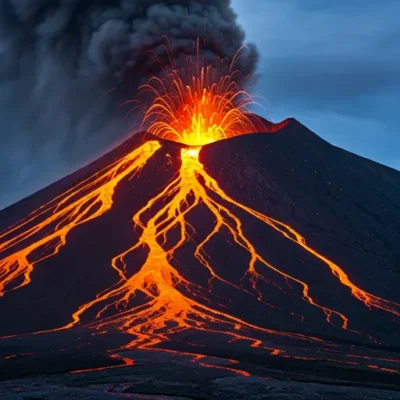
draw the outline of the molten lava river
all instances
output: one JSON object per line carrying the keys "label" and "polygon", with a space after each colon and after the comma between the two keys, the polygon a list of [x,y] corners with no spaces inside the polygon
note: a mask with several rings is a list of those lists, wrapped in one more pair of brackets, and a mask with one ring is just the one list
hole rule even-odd
{"label": "molten lava river", "polygon": [[[108,263],[116,278],[114,283],[77,308],[66,325],[34,333],[41,334],[81,328],[93,330],[100,335],[115,330],[129,335],[130,341],[112,352],[136,349],[165,351],[191,355],[199,363],[208,352],[200,350],[215,340],[223,346],[233,346],[275,357],[345,364],[346,368],[372,368],[394,374],[398,373],[399,360],[378,354],[379,340],[352,322],[343,307],[328,306],[314,294],[306,274],[288,272],[283,265],[275,265],[256,245],[244,222],[253,219],[284,241],[315,260],[350,297],[371,312],[377,310],[394,318],[400,317],[400,304],[380,297],[361,288],[349,276],[345,270],[309,244],[304,236],[292,227],[232,197],[218,180],[208,172],[201,160],[202,148],[211,143],[254,132],[274,129],[260,128],[261,121],[247,111],[254,100],[239,88],[230,74],[215,83],[210,82],[211,70],[203,69],[188,86],[175,70],[171,74],[169,84],[155,78],[141,88],[143,92],[151,95],[153,99],[145,114],[144,125],[150,134],[135,148],[52,199],[0,234],[0,295],[2,299],[29,286],[44,261],[57,257],[68,244],[70,232],[103,217],[113,209],[115,194],[121,184],[138,179],[153,158],[172,141],[179,147],[179,166],[176,175],[131,216],[132,231],[139,237],[120,254],[116,254]],[[352,340],[342,347],[321,330],[317,332],[289,329],[283,331],[267,320],[248,318],[229,309],[230,300],[224,298],[215,288],[224,287],[227,293],[242,293],[261,309],[279,308],[279,304],[271,304],[268,287],[285,297],[282,282],[290,293],[296,295],[299,303],[324,319],[325,329],[343,333]],[[213,260],[216,246],[210,246],[217,237],[228,238],[231,253],[240,252],[239,262],[246,257],[242,276],[237,280],[237,273],[220,272],[234,265],[216,266]],[[180,263],[182,249],[189,249],[201,276],[206,278],[196,282]],[[236,367],[237,361],[231,359],[229,369],[244,375],[250,373]],[[307,316],[292,312],[290,318],[297,318],[300,324],[307,323]],[[190,217],[199,211],[206,216],[203,221]],[[184,345],[193,346],[194,351],[182,350]],[[196,231],[207,232],[201,236]],[[94,264],[84,268],[96,268]]]}

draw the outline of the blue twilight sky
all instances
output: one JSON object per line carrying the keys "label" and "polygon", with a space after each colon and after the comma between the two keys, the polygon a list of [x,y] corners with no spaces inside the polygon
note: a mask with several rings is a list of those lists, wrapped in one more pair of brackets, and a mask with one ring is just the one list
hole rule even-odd
{"label": "blue twilight sky", "polygon": [[[120,67],[125,40],[130,40],[130,31],[125,29],[124,11],[130,13],[129,3],[135,4],[141,0],[112,0],[117,10],[104,8],[100,0],[91,0],[93,8],[83,7],[92,23],[74,33],[85,37],[83,42],[71,40],[74,30],[65,36],[64,29],[73,17],[82,22],[80,5],[87,5],[90,1],[50,0],[0,0],[0,209],[9,205],[72,172],[116,146],[128,133],[120,118],[114,118],[115,111],[122,98],[102,95],[115,85],[115,64]],[[260,53],[259,80],[256,86],[257,92],[269,100],[266,117],[276,122],[292,116],[333,144],[400,170],[400,140],[398,123],[400,100],[400,0],[231,0],[249,41],[257,45]],[[228,2],[215,0],[215,13],[223,12]],[[135,29],[151,30],[151,24],[139,25]],[[47,14],[40,8],[40,4],[53,10]],[[58,5],[61,12],[54,12],[53,5]],[[53,48],[54,34],[59,44]],[[114,21],[120,14],[121,21]],[[134,41],[134,47],[141,45]]]}
{"label": "blue twilight sky", "polygon": [[233,0],[233,4],[249,40],[258,46],[260,53],[259,72],[261,76],[256,91],[268,99],[268,116],[275,121],[289,116],[294,117],[321,136],[333,144],[400,170],[400,136],[398,119],[400,115],[400,0],[339,0],[333,1],[317,0]]}

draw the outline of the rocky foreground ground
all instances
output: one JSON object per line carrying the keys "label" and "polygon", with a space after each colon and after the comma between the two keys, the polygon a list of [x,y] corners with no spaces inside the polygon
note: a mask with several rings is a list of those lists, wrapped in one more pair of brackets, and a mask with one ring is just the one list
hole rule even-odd
{"label": "rocky foreground ground", "polygon": [[[252,375],[246,376],[223,369],[231,364],[226,360],[214,358],[202,359],[201,364],[189,358],[160,353],[128,354],[124,356],[135,358],[135,364],[131,366],[84,372],[34,376],[28,378],[8,380],[0,382],[0,399],[5,400],[51,400],[80,399],[97,400],[118,398],[150,400],[162,399],[171,400],[206,400],[210,399],[229,400],[293,399],[298,400],[326,399],[379,400],[393,400],[400,399],[400,393],[393,387],[389,390],[376,389],[372,387],[363,388],[351,381],[351,373],[348,382],[325,379],[325,384],[313,383],[312,378],[316,382],[321,379],[304,375],[304,381],[291,379],[285,376],[285,372],[266,368],[262,372],[263,376]],[[366,387],[370,383],[365,382]]]}

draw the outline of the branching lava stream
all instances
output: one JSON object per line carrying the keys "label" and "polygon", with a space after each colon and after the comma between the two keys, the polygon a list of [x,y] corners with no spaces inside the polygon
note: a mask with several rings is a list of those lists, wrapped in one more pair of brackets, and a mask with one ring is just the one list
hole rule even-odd
{"label": "branching lava stream", "polygon": [[[16,290],[30,283],[31,275],[35,265],[48,258],[57,254],[62,246],[66,245],[67,235],[76,227],[101,216],[112,208],[115,189],[124,178],[131,176],[140,170],[146,162],[160,147],[160,143],[156,141],[149,141],[137,149],[82,182],[44,205],[30,215],[24,220],[11,227],[0,235],[0,255],[8,253],[4,258],[0,258],[0,298],[8,290]],[[40,250],[42,255],[35,258],[33,254]]]}
{"label": "branching lava stream", "polygon": [[[343,314],[319,304],[312,297],[308,284],[272,265],[259,254],[243,231],[240,219],[227,205],[239,208],[268,224],[289,240],[294,241],[304,249],[325,262],[342,283],[351,288],[353,294],[360,300],[364,300],[368,307],[375,306],[395,314],[398,314],[398,305],[367,293],[353,284],[342,269],[309,247],[301,236],[289,226],[285,225],[235,201],[222,190],[215,179],[208,174],[199,160],[199,148],[182,148],[181,153],[181,166],[178,176],[133,216],[133,224],[142,228],[142,235],[136,244],[112,260],[112,266],[120,276],[120,282],[98,295],[96,299],[82,306],[73,316],[73,322],[64,328],[70,328],[78,322],[84,312],[96,305],[103,305],[97,315],[98,321],[92,324],[98,328],[119,327],[137,337],[129,347],[152,346],[169,338],[172,334],[191,328],[199,330],[222,332],[217,326],[225,326],[224,332],[241,339],[255,341],[251,336],[243,335],[243,330],[255,331],[276,334],[292,335],[297,338],[305,338],[304,336],[272,331],[260,328],[226,313],[219,311],[193,299],[202,296],[194,283],[190,282],[175,269],[171,264],[175,251],[190,239],[187,216],[196,206],[204,204],[215,219],[215,223],[206,239],[196,247],[195,256],[208,271],[211,279],[215,279],[236,287],[234,283],[221,278],[213,269],[204,249],[206,244],[224,228],[228,230],[236,244],[248,252],[250,259],[247,272],[260,301],[264,299],[256,287],[258,279],[265,280],[262,270],[256,270],[257,263],[296,284],[300,289],[303,300],[323,311],[329,323],[333,323],[332,316],[336,315],[341,322],[341,327],[348,330],[348,318]],[[143,247],[148,251],[147,259],[138,272],[131,276],[127,272],[127,264],[125,260],[129,254]],[[129,308],[110,317],[104,316],[110,308],[117,310],[124,309],[138,292],[144,293],[148,300],[145,304]],[[168,247],[167,234],[178,227],[180,233],[178,241]],[[162,207],[146,218],[161,203]],[[182,288],[193,296],[187,296],[183,293]]]}

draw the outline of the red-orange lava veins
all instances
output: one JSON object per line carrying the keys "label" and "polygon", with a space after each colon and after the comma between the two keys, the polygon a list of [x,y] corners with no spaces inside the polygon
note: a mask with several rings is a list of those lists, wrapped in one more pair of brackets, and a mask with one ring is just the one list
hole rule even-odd
{"label": "red-orange lava veins", "polygon": [[[180,168],[172,180],[132,216],[132,228],[139,232],[139,239],[124,251],[110,260],[110,265],[115,271],[119,280],[73,313],[70,323],[56,330],[71,328],[81,322],[102,331],[116,329],[132,335],[132,340],[125,348],[151,348],[171,340],[178,333],[191,330],[228,336],[230,341],[245,341],[255,348],[266,350],[272,355],[289,357],[284,349],[272,347],[264,343],[263,337],[281,337],[309,343],[322,343],[321,339],[301,334],[274,330],[258,326],[213,304],[209,287],[202,287],[175,268],[172,261],[178,249],[193,238],[196,227],[189,224],[188,217],[200,205],[214,220],[205,238],[195,246],[194,256],[209,277],[209,282],[214,280],[239,290],[245,290],[239,283],[218,274],[206,250],[206,245],[223,231],[228,232],[236,247],[247,253],[246,277],[250,280],[253,297],[263,304],[268,303],[267,295],[258,289],[259,282],[272,283],[266,274],[285,279],[306,305],[314,308],[325,316],[328,323],[346,330],[351,329],[351,320],[344,314],[317,301],[306,280],[285,272],[285,266],[274,265],[262,256],[245,232],[240,215],[244,214],[262,222],[288,241],[297,245],[310,255],[321,261],[339,282],[349,290],[354,297],[366,306],[400,316],[400,304],[381,298],[358,287],[341,267],[307,244],[306,239],[290,226],[237,201],[222,189],[220,183],[206,171],[199,157],[201,146],[214,141],[255,131],[254,119],[247,113],[253,99],[238,87],[230,74],[213,83],[213,69],[200,68],[191,81],[183,80],[181,73],[172,70],[167,81],[154,78],[142,89],[153,94],[154,100],[144,117],[149,131],[161,139],[147,141],[136,149],[35,211],[26,219],[0,234],[0,296],[30,283],[33,269],[45,259],[56,256],[62,246],[66,245],[69,232],[77,227],[103,215],[113,207],[113,196],[120,182],[138,173],[163,145],[162,138],[183,142],[180,153]],[[130,254],[145,249],[146,260],[132,274],[128,259]],[[138,297],[144,301],[133,304]]]}
{"label": "red-orange lava veins", "polygon": [[[111,209],[113,202],[113,197],[115,189],[122,180],[135,174],[144,166],[146,162],[160,147],[160,143],[156,141],[149,141],[134,151],[100,171],[54,199],[29,215],[26,219],[12,226],[0,235],[0,297],[8,290],[15,290],[29,284],[34,266],[44,260],[57,254],[62,246],[66,244],[67,236],[73,228],[99,217]],[[35,253],[42,254],[35,257]]]}
{"label": "red-orange lava veins", "polygon": [[[104,332],[117,329],[132,335],[132,340],[124,349],[140,348],[145,349],[158,348],[162,343],[171,341],[176,334],[191,330],[228,336],[230,341],[248,342],[251,346],[285,358],[318,359],[288,353],[286,348],[268,344],[272,338],[283,338],[330,348],[329,353],[334,353],[335,346],[315,337],[298,333],[273,330],[258,326],[221,309],[220,305],[213,306],[210,288],[200,286],[178,271],[172,264],[176,251],[192,238],[196,227],[188,224],[188,215],[201,205],[213,218],[214,222],[204,240],[196,244],[194,255],[209,275],[209,282],[216,280],[240,290],[246,290],[238,283],[217,274],[205,249],[207,244],[224,230],[230,234],[236,246],[248,253],[249,261],[246,274],[252,283],[254,297],[264,304],[269,300],[257,287],[259,281],[269,282],[264,276],[265,268],[292,283],[291,288],[300,294],[303,301],[326,315],[327,322],[333,324],[339,319],[341,328],[348,330],[351,323],[347,316],[316,301],[307,282],[285,272],[282,266],[273,265],[260,254],[245,233],[238,211],[244,212],[271,227],[288,241],[293,242],[318,259],[323,261],[340,283],[349,288],[353,296],[369,307],[374,307],[399,316],[399,304],[380,298],[361,289],[352,282],[342,268],[309,246],[304,237],[288,225],[261,213],[233,199],[205,169],[199,158],[200,148],[182,147],[181,152],[181,164],[178,174],[155,196],[148,201],[146,205],[132,216],[132,229],[141,230],[139,240],[130,247],[110,260],[110,265],[119,276],[119,281],[79,308],[73,315],[70,323],[54,330],[70,329],[84,320],[87,327]],[[24,221],[2,234],[1,249],[11,249],[18,244],[19,249],[0,260],[2,288],[16,289],[29,284],[33,267],[45,258],[29,259],[30,254],[36,249],[54,244],[46,257],[55,256],[61,246],[65,245],[68,231],[107,212],[113,205],[113,193],[119,183],[141,169],[162,145],[160,141],[150,140],[134,151],[39,209]],[[137,272],[132,273],[127,261],[129,255],[144,248],[148,256]],[[144,300],[138,305],[131,302],[140,294]],[[337,358],[335,362],[349,364],[354,362]],[[171,242],[170,233],[174,231],[179,233]],[[357,355],[356,360],[364,359],[363,355]],[[365,356],[365,363],[372,358]],[[42,231],[47,233],[40,237]]]}
{"label": "red-orange lava veins", "polygon": [[[136,337],[131,346],[151,346],[168,339],[170,335],[188,329],[193,329],[219,332],[218,326],[224,326],[223,331],[237,338],[254,341],[254,336],[241,334],[246,330],[301,337],[297,335],[260,328],[227,313],[222,312],[193,299],[205,297],[197,290],[195,282],[190,282],[173,267],[170,261],[178,248],[190,239],[191,226],[187,222],[187,215],[199,205],[204,205],[214,218],[215,222],[206,238],[198,244],[194,255],[207,270],[211,279],[217,280],[240,289],[238,285],[219,276],[214,270],[205,251],[206,244],[224,228],[229,232],[237,246],[247,251],[249,255],[249,263],[246,271],[253,283],[254,292],[259,296],[259,300],[263,302],[263,296],[257,289],[257,280],[265,280],[261,266],[283,277],[298,287],[304,301],[321,310],[326,315],[328,323],[334,323],[331,319],[334,314],[340,318],[342,328],[348,329],[349,319],[343,314],[320,304],[313,298],[307,283],[285,272],[282,268],[271,264],[259,254],[249,238],[244,234],[240,217],[232,210],[241,209],[275,229],[277,233],[292,241],[314,256],[322,260],[342,284],[350,288],[353,295],[368,307],[376,307],[398,315],[399,305],[366,292],[351,282],[345,272],[337,265],[307,245],[306,240],[291,227],[256,211],[234,200],[222,190],[217,181],[208,174],[199,160],[199,149],[183,148],[181,152],[181,167],[178,175],[140,210],[132,217],[133,226],[140,227],[142,233],[139,241],[112,260],[111,264],[120,276],[120,282],[97,296],[94,300],[82,306],[73,316],[73,322],[66,327],[71,327],[79,321],[83,313],[92,307],[100,305],[100,310],[97,315],[98,321],[92,324],[100,329],[113,326],[122,328]],[[128,268],[125,260],[129,254],[143,247],[148,251],[147,259],[138,272],[129,277]],[[148,301],[140,306],[123,309],[138,292],[144,293]],[[181,233],[175,243],[169,243],[167,237],[176,228]],[[103,317],[110,308],[116,310],[125,309],[109,317]],[[184,293],[192,293],[190,297]]]}

